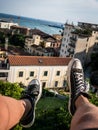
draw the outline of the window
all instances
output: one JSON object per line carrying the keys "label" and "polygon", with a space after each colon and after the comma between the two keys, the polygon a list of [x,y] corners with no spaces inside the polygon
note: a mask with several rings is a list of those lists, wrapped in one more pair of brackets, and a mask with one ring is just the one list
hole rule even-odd
{"label": "window", "polygon": [[89,39],[90,38],[87,38],[87,42]]}
{"label": "window", "polygon": [[45,88],[46,84],[46,82],[42,82],[42,88]]}
{"label": "window", "polygon": [[65,45],[66,44],[62,44],[63,48]]}
{"label": "window", "polygon": [[60,71],[57,71],[56,75],[59,76],[60,75]]}
{"label": "window", "polygon": [[64,27],[67,29],[68,29],[68,27]]}
{"label": "window", "polygon": [[19,73],[19,77],[23,77],[23,72],[21,70]]}
{"label": "window", "polygon": [[63,83],[63,87],[66,87],[66,80],[64,80]]}
{"label": "window", "polygon": [[34,71],[31,71],[30,73],[30,77],[33,77],[34,75]]}
{"label": "window", "polygon": [[63,52],[64,52],[63,48],[62,51]]}
{"label": "window", "polygon": [[6,72],[0,72],[0,77],[8,77],[8,73]]}
{"label": "window", "polygon": [[55,87],[59,86],[58,85],[58,81],[55,81]]}
{"label": "window", "polygon": [[64,41],[66,41],[66,38],[64,38]]}
{"label": "window", "polygon": [[44,76],[47,76],[48,75],[48,71],[44,71]]}
{"label": "window", "polygon": [[98,36],[97,35],[96,40],[98,40]]}

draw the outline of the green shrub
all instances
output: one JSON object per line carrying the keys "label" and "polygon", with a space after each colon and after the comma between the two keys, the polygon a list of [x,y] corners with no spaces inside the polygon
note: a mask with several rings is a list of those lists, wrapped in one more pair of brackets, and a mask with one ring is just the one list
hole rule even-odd
{"label": "green shrub", "polygon": [[20,87],[19,84],[15,83],[4,82],[0,81],[0,93],[3,95],[12,97],[18,99],[21,97],[21,93],[23,90],[24,89]]}
{"label": "green shrub", "polygon": [[52,97],[56,95],[52,92],[50,92],[46,89],[43,89],[42,93],[42,97],[49,97],[47,96]]}
{"label": "green shrub", "polygon": [[92,93],[91,92],[91,97],[90,102],[96,105],[97,107],[98,105],[98,97],[96,97],[96,95]]}
{"label": "green shrub", "polygon": [[[12,83],[0,81],[0,94],[7,96],[14,97],[12,98],[19,99],[21,96],[21,94],[23,90],[24,89],[20,87],[19,84],[15,83]],[[10,130],[22,130],[22,127],[18,125],[15,126],[15,127]]]}

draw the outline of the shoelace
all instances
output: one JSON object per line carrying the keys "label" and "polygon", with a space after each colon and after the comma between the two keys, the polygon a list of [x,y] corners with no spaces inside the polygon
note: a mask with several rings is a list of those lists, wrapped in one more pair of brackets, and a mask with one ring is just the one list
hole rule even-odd
{"label": "shoelace", "polygon": [[74,72],[75,80],[76,84],[75,84],[77,89],[81,91],[84,91],[85,87],[84,88],[84,83],[83,74],[78,72]]}
{"label": "shoelace", "polygon": [[39,93],[39,87],[35,84],[34,83],[32,87],[32,85],[28,86],[29,87],[27,93],[31,94],[32,95],[37,96]]}

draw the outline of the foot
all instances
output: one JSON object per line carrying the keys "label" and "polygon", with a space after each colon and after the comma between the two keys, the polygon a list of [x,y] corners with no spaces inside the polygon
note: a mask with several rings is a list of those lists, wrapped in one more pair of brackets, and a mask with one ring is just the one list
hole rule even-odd
{"label": "foot", "polygon": [[40,98],[42,93],[42,87],[40,85],[39,81],[37,79],[33,79],[29,84],[25,91],[23,96],[22,99],[27,99],[31,102],[32,108],[31,109],[25,117],[23,115],[23,117],[20,122],[23,127],[28,128],[32,126],[34,122],[35,118],[35,109],[36,105]]}
{"label": "foot", "polygon": [[72,116],[74,114],[76,110],[75,103],[76,99],[81,95],[86,96],[84,97],[89,97],[89,94],[88,96],[86,89],[87,91],[84,79],[84,75],[83,70],[81,63],[79,59],[72,59],[69,64],[68,67],[67,76],[68,84],[70,92],[69,105],[69,111]]}

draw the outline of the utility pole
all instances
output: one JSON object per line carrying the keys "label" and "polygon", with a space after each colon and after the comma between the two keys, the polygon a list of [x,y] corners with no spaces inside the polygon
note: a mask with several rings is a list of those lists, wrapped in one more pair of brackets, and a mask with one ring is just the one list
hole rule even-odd
{"label": "utility pole", "polygon": [[5,50],[8,50],[8,38],[6,36],[5,41]]}

